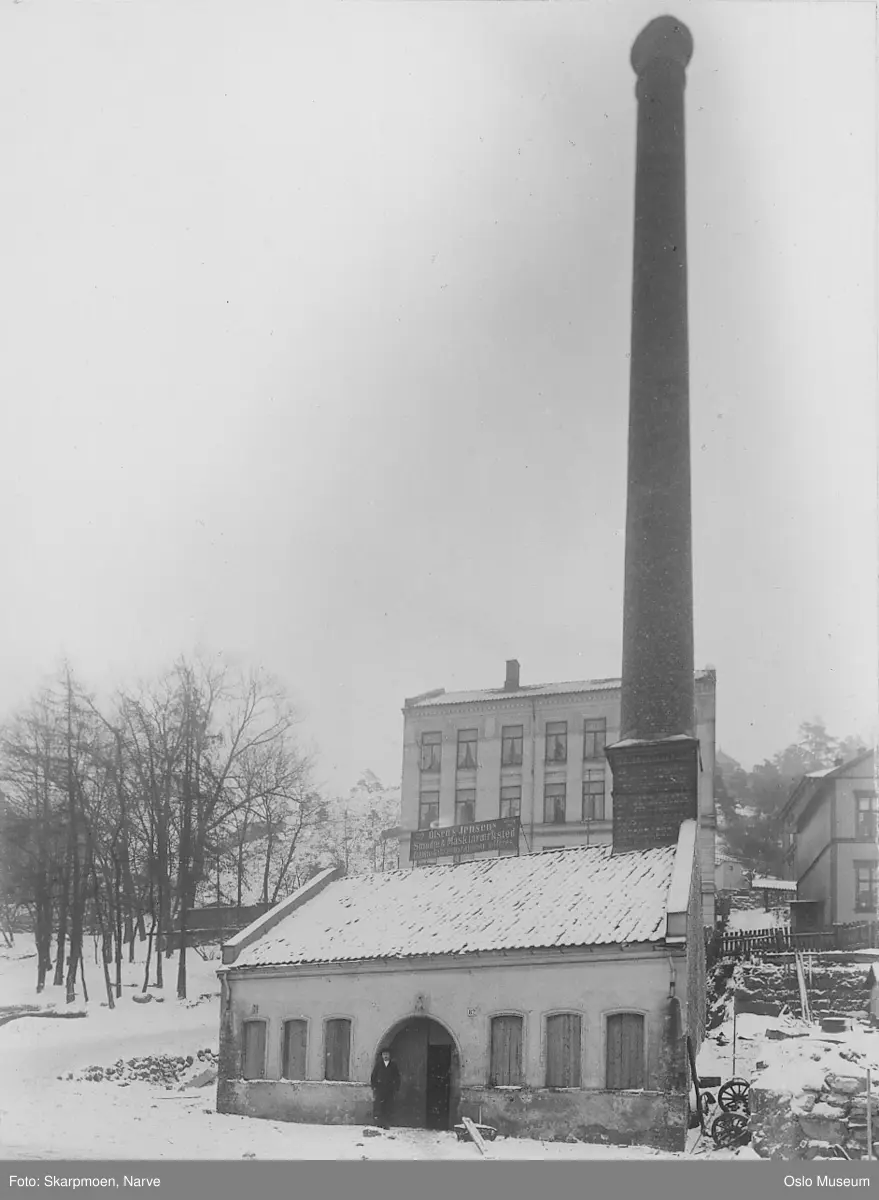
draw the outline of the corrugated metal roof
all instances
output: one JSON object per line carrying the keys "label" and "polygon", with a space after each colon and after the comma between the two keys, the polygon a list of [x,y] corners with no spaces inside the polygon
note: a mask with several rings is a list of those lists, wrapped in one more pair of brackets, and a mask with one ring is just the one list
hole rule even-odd
{"label": "corrugated metal roof", "polygon": [[771,877],[755,877],[752,878],[751,885],[753,889],[773,890],[789,892],[795,892],[797,889],[797,882]]}
{"label": "corrugated metal roof", "polygon": [[[446,693],[440,690],[407,700],[406,707],[410,709],[491,701],[525,699],[542,696],[599,692],[620,690],[621,682],[619,678],[561,682],[522,686],[512,692],[502,687],[498,688]],[[697,681],[714,677],[714,670],[699,670],[694,676]]]}
{"label": "corrugated metal roof", "polygon": [[609,846],[569,848],[515,857],[470,861],[455,865],[413,868],[336,880],[243,951],[234,967],[405,958],[414,956],[658,941],[665,937],[667,900],[675,855],[674,846],[613,855]]}

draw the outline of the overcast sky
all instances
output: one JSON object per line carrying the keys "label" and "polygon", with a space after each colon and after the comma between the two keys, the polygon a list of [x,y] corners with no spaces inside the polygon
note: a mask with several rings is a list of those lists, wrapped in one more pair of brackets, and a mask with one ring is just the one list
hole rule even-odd
{"label": "overcast sky", "polygon": [[[520,658],[524,683],[618,675],[620,667],[635,125],[631,40],[662,8],[641,2],[292,4],[267,0],[134,0],[127,4],[0,0],[0,353],[3,618],[0,622],[0,717],[23,703],[66,653],[84,681],[101,690],[157,671],[197,645],[275,672],[294,694],[320,752],[319,778],[345,791],[368,766],[389,783],[399,782],[403,698],[431,688],[500,686],[507,656]],[[876,47],[872,3],[706,3],[675,5],[695,37],[687,104],[696,661],[718,669],[718,745],[748,765],[791,742],[801,721],[821,715],[833,733],[872,735],[876,716]]]}

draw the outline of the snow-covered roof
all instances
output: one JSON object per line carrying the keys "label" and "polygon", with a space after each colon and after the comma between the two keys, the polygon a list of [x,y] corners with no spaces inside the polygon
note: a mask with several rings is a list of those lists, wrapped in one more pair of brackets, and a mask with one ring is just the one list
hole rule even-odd
{"label": "snow-covered roof", "polygon": [[[505,950],[604,945],[661,941],[666,935],[670,887],[673,879],[676,847],[662,847],[613,855],[609,846],[567,848],[520,856],[470,861],[454,865],[419,867],[333,880],[262,935],[254,938],[258,922],[236,944],[244,945],[232,968],[376,959],[397,959],[428,955],[454,955]],[[679,842],[683,854],[692,853],[694,842],[683,834]]]}
{"label": "snow-covered roof", "polygon": [[[620,678],[560,682],[521,686],[511,691],[503,687],[446,693],[442,688],[407,700],[406,709],[424,708],[501,700],[511,700],[543,696],[618,691],[621,685]],[[695,672],[696,682],[713,679],[716,674],[711,668]]]}

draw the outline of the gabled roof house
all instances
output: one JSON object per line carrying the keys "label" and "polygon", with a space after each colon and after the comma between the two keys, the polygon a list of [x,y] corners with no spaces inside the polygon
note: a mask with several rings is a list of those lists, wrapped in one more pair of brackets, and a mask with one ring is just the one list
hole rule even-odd
{"label": "gabled roof house", "polygon": [[389,1044],[403,1076],[397,1118],[401,1124],[447,1129],[466,1116],[492,1124],[504,1133],[540,1137],[568,1135],[682,1148],[688,1122],[688,1035],[695,1053],[701,1043],[704,1005],[704,960],[696,822],[683,822],[677,844],[614,854],[610,846],[580,847],[352,877],[326,871],[224,945],[218,1109],[253,1116],[301,1121],[368,1122],[371,1112],[369,1077],[381,1047]]}

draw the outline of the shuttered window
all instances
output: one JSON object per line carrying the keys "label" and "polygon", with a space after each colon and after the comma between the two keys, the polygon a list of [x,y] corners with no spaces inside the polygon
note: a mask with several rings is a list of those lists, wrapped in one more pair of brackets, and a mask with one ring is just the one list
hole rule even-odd
{"label": "shuttered window", "polygon": [[301,1019],[287,1020],[284,1025],[282,1078],[296,1080],[305,1080],[306,1073],[307,1022]]}
{"label": "shuttered window", "polygon": [[607,1018],[607,1061],[606,1066],[607,1088],[615,1090],[635,1089],[644,1088],[644,1017],[639,1013],[618,1013]]}
{"label": "shuttered window", "polygon": [[331,1019],[326,1022],[325,1029],[325,1080],[347,1081],[350,1076],[350,1021],[346,1019]]}
{"label": "shuttered window", "polygon": [[490,1069],[489,1086],[522,1086],[522,1017],[513,1015],[493,1017],[491,1025]]}
{"label": "shuttered window", "polygon": [[546,1083],[547,1087],[564,1088],[579,1088],[581,1084],[581,1016],[572,1012],[548,1016],[546,1029],[547,1039],[547,1072]]}
{"label": "shuttered window", "polygon": [[244,1038],[244,1052],[243,1075],[244,1079],[265,1079],[266,1041],[266,1022],[260,1021],[246,1021],[243,1028]]}

